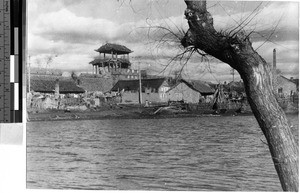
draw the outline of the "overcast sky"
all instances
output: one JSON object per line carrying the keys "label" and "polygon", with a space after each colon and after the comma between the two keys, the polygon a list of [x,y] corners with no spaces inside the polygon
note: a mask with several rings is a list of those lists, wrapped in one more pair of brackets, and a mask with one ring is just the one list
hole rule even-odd
{"label": "overcast sky", "polygon": [[[183,0],[133,0],[129,1],[117,0],[29,0],[28,5],[28,46],[31,59],[31,66],[39,66],[44,67],[48,57],[53,56],[53,61],[49,64],[50,68],[56,68],[69,71],[73,70],[85,72],[92,70],[90,63],[98,54],[95,50],[107,42],[121,44],[132,50],[131,59],[134,69],[140,64],[142,69],[147,69],[151,74],[168,75],[181,68],[183,62],[175,61],[169,64],[170,58],[181,52],[180,46],[176,42],[168,44],[156,41],[162,38],[163,31],[159,30],[154,26],[164,26],[178,34],[179,31],[188,29],[187,21],[184,17],[185,4]],[[275,47],[277,51],[277,68],[287,77],[298,77],[299,68],[298,64],[299,60],[298,53],[299,46],[298,23],[298,2],[226,2],[208,1],[208,7],[214,19],[214,25],[217,30],[229,31],[246,19],[244,23],[248,23],[246,31],[255,31],[251,39],[254,47],[268,63],[272,63],[272,52]],[[187,78],[199,79],[207,81],[231,81],[230,67],[214,59],[201,62],[201,58],[195,54],[185,65],[183,75]],[[163,72],[163,69],[168,63],[169,65]],[[276,25],[275,33],[272,33]],[[236,74],[236,79],[240,77]],[[266,42],[267,38],[271,41]]]}

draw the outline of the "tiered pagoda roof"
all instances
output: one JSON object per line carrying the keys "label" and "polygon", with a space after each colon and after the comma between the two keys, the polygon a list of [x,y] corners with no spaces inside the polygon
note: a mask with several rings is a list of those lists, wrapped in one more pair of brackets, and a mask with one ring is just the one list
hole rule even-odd
{"label": "tiered pagoda roof", "polygon": [[120,68],[128,68],[132,65],[131,64],[128,59],[120,58],[104,58],[106,59],[102,58],[97,58],[90,62],[89,63],[93,65],[102,65],[100,66],[105,67],[109,65],[111,63],[109,62],[114,62],[118,64],[120,64]]}
{"label": "tiered pagoda roof", "polygon": [[106,44],[102,46],[96,50],[94,50],[100,53],[104,53],[111,54],[111,53],[120,55],[124,54],[128,54],[132,52],[134,52],[130,50],[130,49],[125,46],[117,44],[107,43]]}

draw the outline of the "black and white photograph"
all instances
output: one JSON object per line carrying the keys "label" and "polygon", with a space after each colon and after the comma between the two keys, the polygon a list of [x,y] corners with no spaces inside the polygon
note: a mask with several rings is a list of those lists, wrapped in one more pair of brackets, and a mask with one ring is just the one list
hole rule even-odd
{"label": "black and white photograph", "polygon": [[198,1],[178,0],[29,0],[27,4],[27,49],[25,70],[26,122],[26,189],[70,190],[193,191],[272,191],[298,191],[299,183],[299,111],[299,1],[218,1],[202,0]]}

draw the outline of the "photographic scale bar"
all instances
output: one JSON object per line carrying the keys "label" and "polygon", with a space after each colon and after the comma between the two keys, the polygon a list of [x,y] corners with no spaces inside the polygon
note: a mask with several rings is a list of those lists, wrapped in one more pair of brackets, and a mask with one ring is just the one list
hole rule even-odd
{"label": "photographic scale bar", "polygon": [[0,0],[0,123],[9,123],[22,122],[22,60],[19,59],[19,49],[23,49],[20,45],[22,37],[20,36],[19,25],[22,22],[19,22],[20,9],[19,8],[20,5],[18,0]]}

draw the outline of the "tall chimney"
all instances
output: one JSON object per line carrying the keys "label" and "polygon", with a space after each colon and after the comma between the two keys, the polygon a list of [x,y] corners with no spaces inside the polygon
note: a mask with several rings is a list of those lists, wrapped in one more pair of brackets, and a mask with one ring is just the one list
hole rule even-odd
{"label": "tall chimney", "polygon": [[59,98],[59,79],[56,79],[55,84],[55,97],[56,99]]}
{"label": "tall chimney", "polygon": [[275,72],[276,70],[277,67],[276,66],[276,49],[273,49],[273,68]]}

